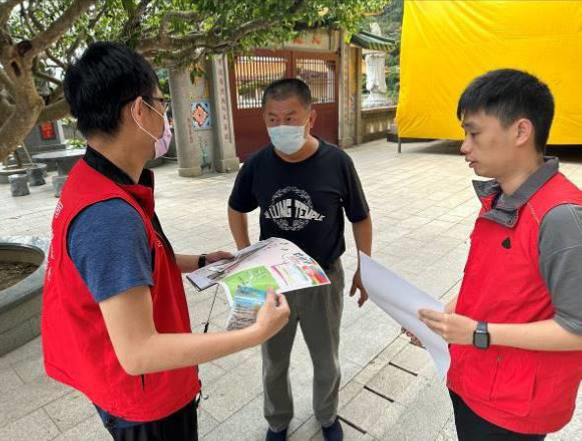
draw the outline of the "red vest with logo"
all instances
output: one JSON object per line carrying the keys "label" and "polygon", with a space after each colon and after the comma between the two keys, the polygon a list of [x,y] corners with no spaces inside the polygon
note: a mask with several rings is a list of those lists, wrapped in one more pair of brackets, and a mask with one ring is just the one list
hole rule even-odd
{"label": "red vest with logo", "polygon": [[114,198],[122,199],[134,207],[143,219],[150,247],[154,252],[153,286],[151,290],[155,327],[159,333],[190,333],[191,329],[186,299],[180,272],[171,253],[162,243],[154,229],[151,221],[154,211],[153,188],[139,185],[121,186],[98,172],[81,159],[70,173],[55,212],[52,224],[53,236],[49,253],[43,297],[42,322],[42,339],[45,367],[49,376],[82,392],[95,404],[112,415],[131,421],[141,422],[161,419],[182,408],[194,399],[200,389],[196,366],[133,377],[124,371],[116,356],[98,304],[94,300],[67,252],[67,232],[72,219],[85,208],[98,202]]}
{"label": "red vest with logo", "polygon": [[[582,192],[559,172],[544,184],[520,210],[514,228],[508,228],[481,216],[492,208],[494,194],[482,200],[483,206],[471,237],[471,247],[455,312],[477,320],[491,323],[520,324],[553,319],[555,310],[540,270],[538,242],[540,225],[545,215],[556,206],[564,204],[582,205]],[[510,347],[492,346],[484,351],[469,345],[450,345],[451,365],[448,375],[448,386],[461,397],[474,412],[491,423],[519,433],[544,434],[559,430],[568,423],[573,415],[577,393],[582,376],[582,351],[550,352],[524,350]]]}

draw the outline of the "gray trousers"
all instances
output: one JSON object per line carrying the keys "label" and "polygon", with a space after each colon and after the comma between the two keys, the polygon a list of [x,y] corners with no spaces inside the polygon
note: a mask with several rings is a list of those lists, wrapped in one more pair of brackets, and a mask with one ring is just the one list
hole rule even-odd
{"label": "gray trousers", "polygon": [[338,405],[338,397],[341,375],[339,357],[340,327],[343,308],[344,274],[340,259],[326,273],[332,285],[295,291],[286,294],[291,312],[289,322],[279,333],[262,345],[264,400],[264,413],[271,430],[278,432],[288,427],[293,417],[293,401],[289,374],[290,356],[298,325],[300,326],[314,366],[313,403],[315,417],[322,426],[328,427],[336,420]]}

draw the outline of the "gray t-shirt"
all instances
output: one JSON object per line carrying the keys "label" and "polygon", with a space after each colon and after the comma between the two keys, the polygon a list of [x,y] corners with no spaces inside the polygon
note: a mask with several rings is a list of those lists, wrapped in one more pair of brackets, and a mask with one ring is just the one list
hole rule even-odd
{"label": "gray t-shirt", "polygon": [[[554,320],[566,330],[582,335],[582,205],[563,204],[554,208],[545,215],[540,226],[538,241],[540,271],[550,293],[555,312]],[[496,181],[474,181],[475,190],[480,197],[489,196],[493,194],[499,195],[491,209],[483,216],[509,228],[515,227],[518,217],[518,212],[541,187],[558,172],[559,166],[557,158],[546,157],[543,165],[525,181],[513,195],[501,194],[501,188]]]}
{"label": "gray t-shirt", "polygon": [[577,334],[582,334],[582,206],[576,205],[560,205],[547,213],[542,222],[539,235],[539,249],[541,273],[551,294],[555,310],[555,321],[566,329]]}

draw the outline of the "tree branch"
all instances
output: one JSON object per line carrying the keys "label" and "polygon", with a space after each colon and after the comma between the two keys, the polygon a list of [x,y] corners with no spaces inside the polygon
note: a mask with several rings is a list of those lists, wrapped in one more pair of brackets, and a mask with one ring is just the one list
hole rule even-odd
{"label": "tree branch", "polygon": [[205,19],[196,11],[168,11],[164,16],[161,21],[160,25],[159,36],[162,37],[166,36],[168,33],[171,19],[178,18],[184,21],[196,21],[201,22]]}
{"label": "tree branch", "polygon": [[14,105],[10,104],[1,94],[0,97],[0,121],[4,121],[8,119],[8,118],[14,111]]}
{"label": "tree branch", "polygon": [[[209,52],[223,53],[235,47],[245,37],[255,32],[267,29],[273,26],[272,22],[262,19],[253,20],[243,24],[233,33],[222,37],[216,32],[192,32],[182,36],[174,36],[169,33],[171,19],[178,18],[185,21],[202,21],[207,17],[203,17],[196,11],[169,11],[163,17],[160,24],[159,32],[154,37],[141,39],[135,48],[140,52],[150,58],[159,57],[170,62],[174,65],[179,64],[194,64]],[[295,0],[287,10],[288,14],[298,14],[306,4],[305,0]]]}
{"label": "tree branch", "polygon": [[0,83],[6,90],[10,96],[14,97],[15,90],[14,89],[14,85],[12,81],[3,69],[0,68]]}
{"label": "tree branch", "polygon": [[6,23],[7,23],[12,11],[21,1],[22,0],[8,0],[6,1],[0,5],[0,28],[1,28],[5,27]]}
{"label": "tree branch", "polygon": [[55,103],[59,99],[63,98],[63,86],[61,82],[61,85],[56,87],[46,99],[46,103],[47,105]]}
{"label": "tree branch", "polygon": [[120,40],[128,44],[132,39],[136,32],[141,26],[142,16],[145,14],[147,7],[152,0],[141,0],[140,4],[137,7],[132,15],[128,19],[123,28],[120,34]]}
{"label": "tree branch", "polygon": [[41,112],[37,119],[36,124],[47,121],[54,121],[65,117],[70,114],[70,108],[65,98],[63,97],[58,101],[45,107]]}
{"label": "tree branch", "polygon": [[59,86],[63,83],[59,80],[53,77],[52,76],[38,70],[39,69],[33,69],[33,74],[35,77]]}
{"label": "tree branch", "polygon": [[45,51],[45,53],[48,58],[49,59],[59,67],[64,70],[65,70],[69,67],[64,63],[57,57],[52,54],[51,50],[47,48]]}
{"label": "tree branch", "polygon": [[[65,57],[68,63],[70,64],[75,53],[81,42],[85,40],[87,36],[87,32],[84,28],[79,34],[71,46],[67,49]],[[89,29],[93,29],[107,10],[107,3],[105,6],[98,10],[88,23],[87,28]]]}
{"label": "tree branch", "polygon": [[[30,3],[29,6],[25,12],[24,13],[25,17],[27,17],[32,23],[36,29],[37,32],[45,32],[45,27],[36,17],[34,13],[34,11],[30,10]],[[34,32],[29,26],[29,30],[34,33]]]}
{"label": "tree branch", "polygon": [[[237,45],[240,40],[250,34],[260,30],[267,29],[272,26],[272,22],[261,20],[255,20],[241,25],[233,34],[220,38],[216,35],[197,32],[182,36],[173,37],[166,34],[164,36],[160,35],[154,38],[144,39],[139,42],[137,48],[142,53],[154,57],[156,55],[175,63],[176,62],[184,64],[185,60],[195,56],[196,60],[201,58],[195,51],[212,51],[223,52]],[[174,10],[172,14],[178,17],[183,15]],[[182,13],[186,15],[191,15],[188,13]]]}
{"label": "tree branch", "polygon": [[97,0],[74,0],[67,10],[46,29],[45,31],[38,34],[31,40],[32,48],[28,55],[29,56],[34,56],[47,49],[59,39],[83,13],[96,3]]}

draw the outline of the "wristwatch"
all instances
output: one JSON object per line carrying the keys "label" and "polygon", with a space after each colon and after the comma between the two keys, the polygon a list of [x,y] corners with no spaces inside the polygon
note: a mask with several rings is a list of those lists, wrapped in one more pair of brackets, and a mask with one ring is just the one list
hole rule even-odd
{"label": "wristwatch", "polygon": [[198,268],[202,268],[202,267],[206,266],[207,262],[207,255],[205,254],[201,254],[199,257],[198,264]]}
{"label": "wristwatch", "polygon": [[481,349],[488,349],[490,345],[490,335],[488,331],[487,323],[485,322],[479,321],[473,335],[473,344],[476,348]]}

